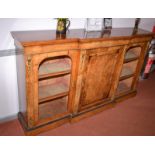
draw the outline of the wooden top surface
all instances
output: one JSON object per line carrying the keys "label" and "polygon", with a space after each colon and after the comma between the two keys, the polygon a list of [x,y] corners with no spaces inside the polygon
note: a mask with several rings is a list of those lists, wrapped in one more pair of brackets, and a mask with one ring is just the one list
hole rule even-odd
{"label": "wooden top surface", "polygon": [[59,43],[72,42],[77,41],[84,42],[96,40],[101,40],[118,39],[116,38],[122,39],[126,39],[131,38],[137,36],[153,36],[153,33],[140,29],[139,28],[135,35],[134,33],[133,35],[133,28],[114,28],[109,32],[111,33],[104,33],[100,31],[87,32],[83,29],[72,29],[68,31],[66,35],[56,35],[56,30],[44,30],[26,31],[15,31],[11,32],[12,35],[14,39],[18,41],[24,46],[42,45],[45,44]]}

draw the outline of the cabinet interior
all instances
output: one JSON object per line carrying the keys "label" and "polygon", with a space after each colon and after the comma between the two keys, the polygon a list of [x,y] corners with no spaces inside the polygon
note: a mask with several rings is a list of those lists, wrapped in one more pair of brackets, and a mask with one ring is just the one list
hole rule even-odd
{"label": "cabinet interior", "polygon": [[40,64],[39,71],[39,79],[47,78],[50,77],[54,76],[59,75],[70,73],[71,69],[71,62],[69,58],[67,57],[59,57],[61,58],[57,57],[59,58],[53,58],[49,59],[51,58],[46,59]]}
{"label": "cabinet interior", "polygon": [[139,60],[133,60],[135,61],[131,61],[127,63],[124,63],[122,69],[120,77],[120,80],[126,79],[126,78],[134,76],[134,74],[135,74],[138,61]]}
{"label": "cabinet interior", "polygon": [[132,47],[128,49],[125,55],[125,57],[124,62],[128,62],[138,59],[140,55],[141,49],[141,47]]}
{"label": "cabinet interior", "polygon": [[49,58],[43,61],[40,65],[39,69],[39,73],[38,77],[39,81],[38,85],[39,87],[38,93],[39,107],[39,118],[42,119],[58,115],[59,114],[63,114],[61,113],[67,112],[68,106],[67,108],[68,103],[68,99],[70,82],[71,64],[70,58],[64,56],[64,57]]}
{"label": "cabinet interior", "polygon": [[129,78],[128,78],[124,80],[120,81],[119,82],[116,93],[116,95],[120,95],[120,94],[131,90],[132,83],[133,81],[133,77]]}
{"label": "cabinet interior", "polygon": [[116,95],[119,95],[125,92],[127,92],[131,90],[132,85],[134,78],[134,77],[136,74],[136,70],[137,66],[141,51],[141,47],[130,47],[127,51],[124,58],[124,62],[122,68],[121,75],[120,73],[119,83],[117,88]]}
{"label": "cabinet interior", "polygon": [[43,119],[55,116],[59,114],[63,114],[63,113],[67,112],[67,107],[68,97],[66,96],[64,97],[59,98],[49,101],[48,101],[44,104],[39,104],[39,118],[42,119]]}

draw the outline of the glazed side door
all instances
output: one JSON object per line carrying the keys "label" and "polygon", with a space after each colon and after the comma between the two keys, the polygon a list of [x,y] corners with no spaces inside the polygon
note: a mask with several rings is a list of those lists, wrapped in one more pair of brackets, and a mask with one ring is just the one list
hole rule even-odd
{"label": "glazed side door", "polygon": [[116,93],[116,98],[118,98],[125,95],[136,91],[137,83],[138,83],[139,75],[141,71],[142,66],[144,61],[145,55],[147,51],[148,45],[149,45],[148,42],[143,42],[145,43],[133,43],[128,45],[125,52],[124,57],[124,62],[122,66],[122,70],[120,76],[118,85]]}
{"label": "glazed side door", "polygon": [[114,95],[117,86],[116,85],[122,65],[123,61],[124,48],[121,46],[118,46],[114,47],[110,47],[94,49],[86,50],[84,63],[83,70],[83,75],[81,91],[80,100],[79,111],[93,106],[96,105],[107,102],[107,101],[111,101]]}

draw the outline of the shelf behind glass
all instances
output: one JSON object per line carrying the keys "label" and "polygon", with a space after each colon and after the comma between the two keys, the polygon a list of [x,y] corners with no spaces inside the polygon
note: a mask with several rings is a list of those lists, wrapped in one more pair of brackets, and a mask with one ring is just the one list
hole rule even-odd
{"label": "shelf behind glass", "polygon": [[47,102],[43,104],[39,104],[39,119],[43,119],[52,117],[57,115],[62,114],[67,112],[67,109],[68,97],[63,97],[61,98],[60,98]]}

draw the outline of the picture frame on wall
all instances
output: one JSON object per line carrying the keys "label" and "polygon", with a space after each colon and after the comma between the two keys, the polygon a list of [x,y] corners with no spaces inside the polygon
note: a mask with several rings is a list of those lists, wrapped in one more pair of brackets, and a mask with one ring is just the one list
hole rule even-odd
{"label": "picture frame on wall", "polygon": [[104,29],[112,29],[112,18],[104,18]]}
{"label": "picture frame on wall", "polygon": [[86,21],[86,28],[85,28],[87,32],[96,31],[102,31],[104,25],[103,21],[104,23],[104,19],[102,18],[87,18]]}

